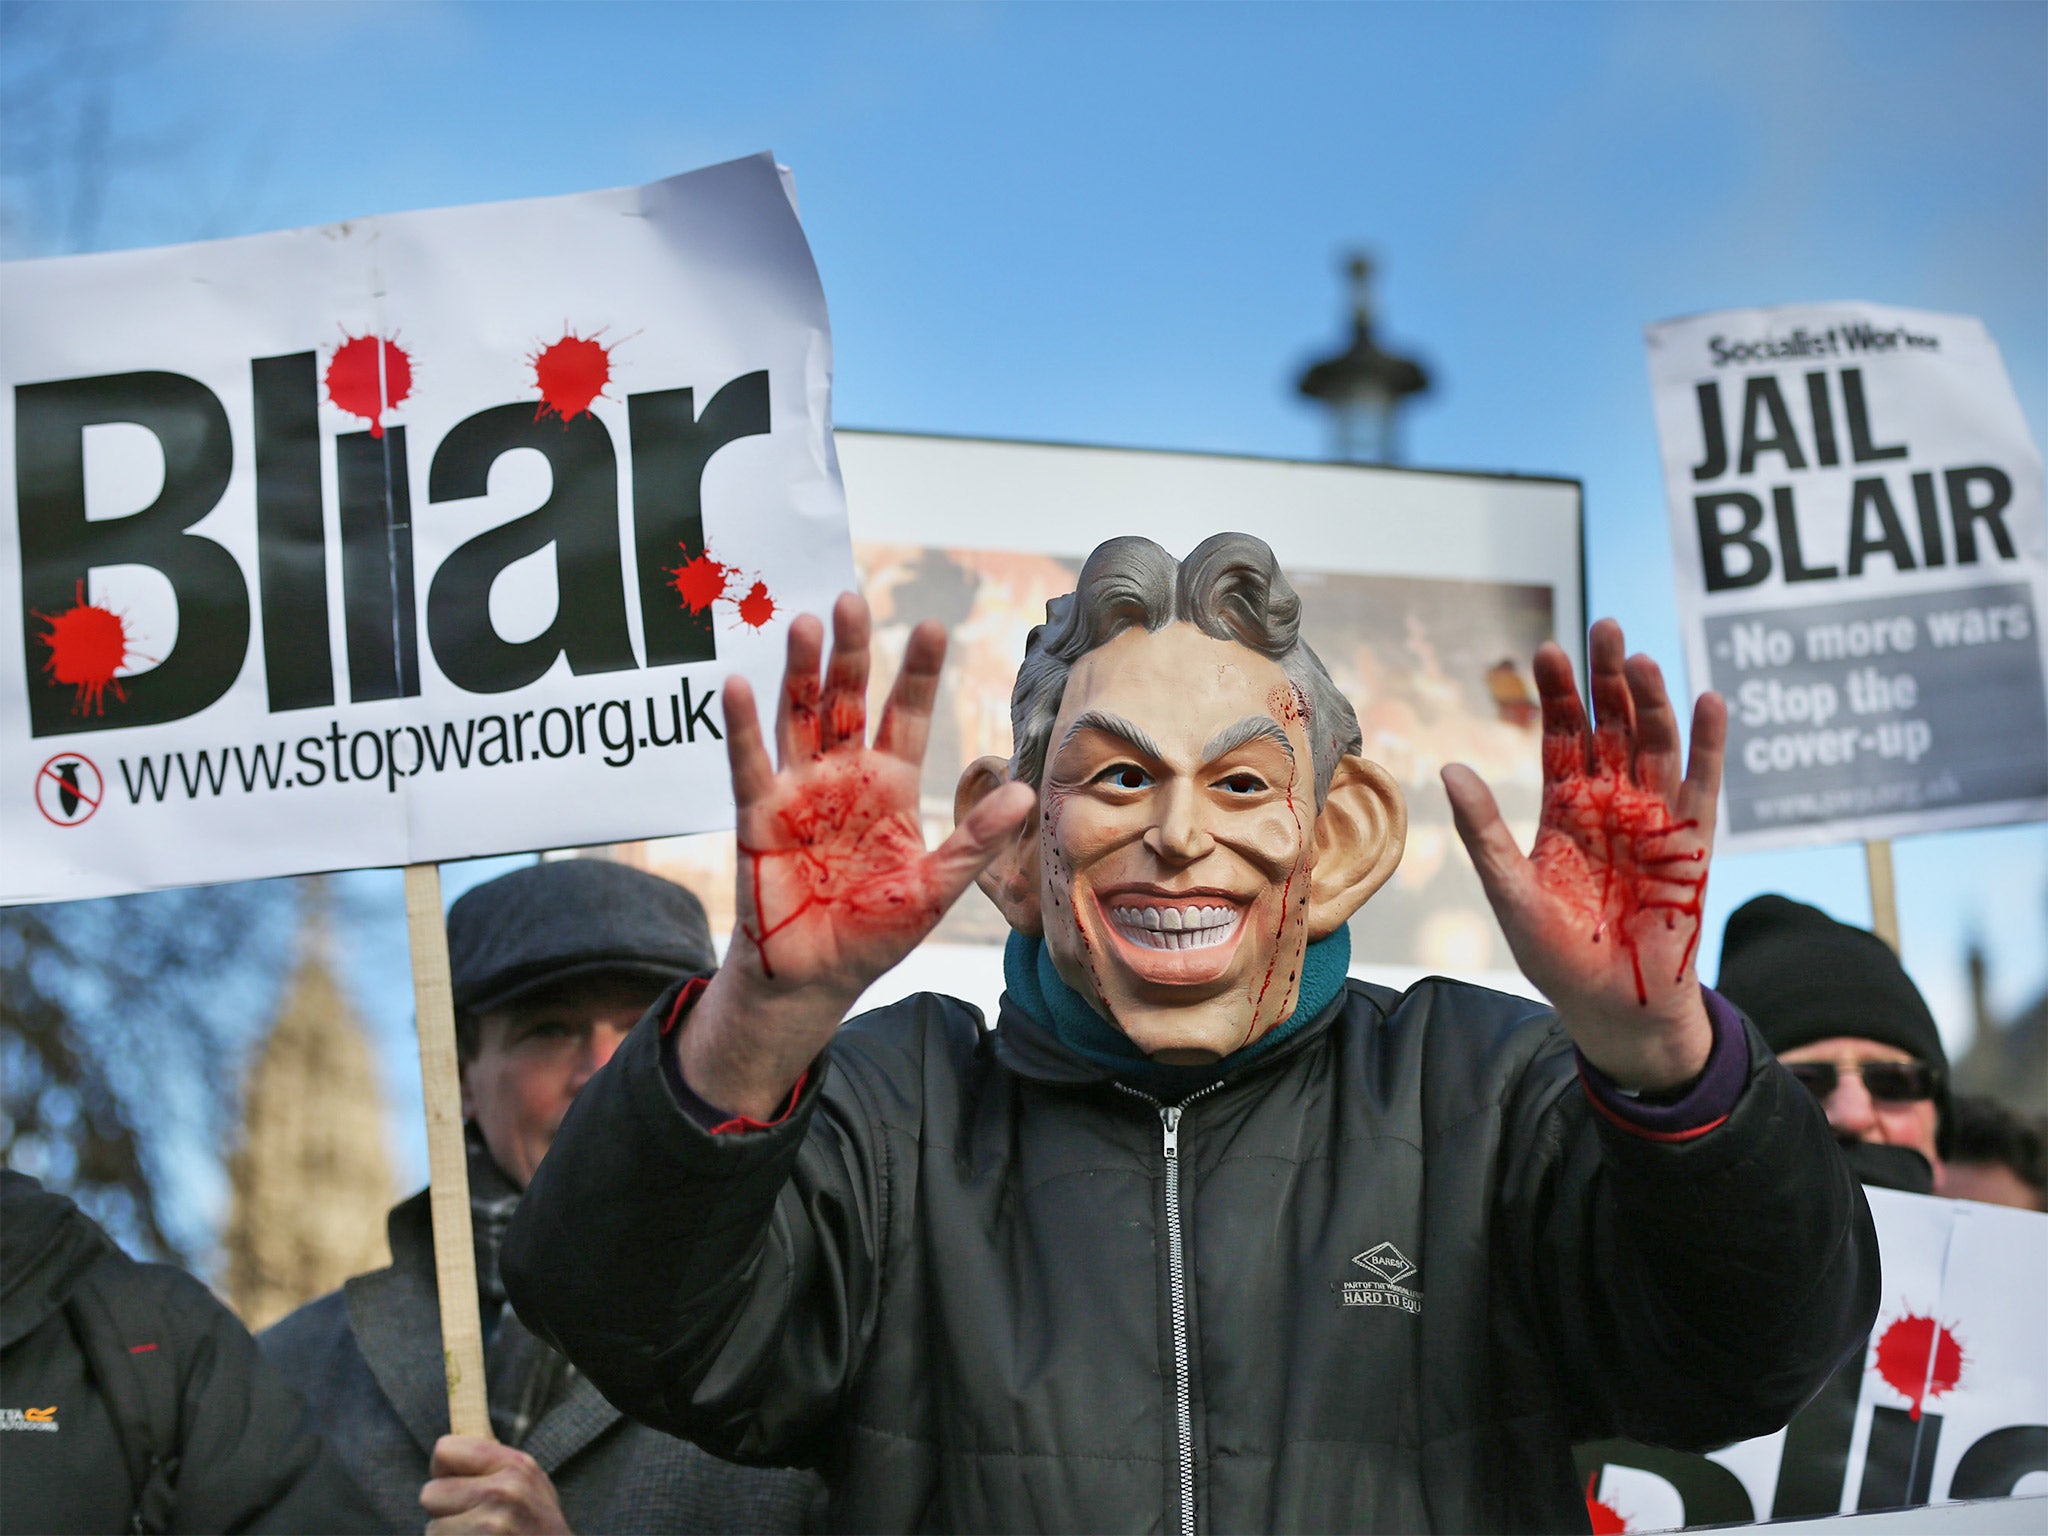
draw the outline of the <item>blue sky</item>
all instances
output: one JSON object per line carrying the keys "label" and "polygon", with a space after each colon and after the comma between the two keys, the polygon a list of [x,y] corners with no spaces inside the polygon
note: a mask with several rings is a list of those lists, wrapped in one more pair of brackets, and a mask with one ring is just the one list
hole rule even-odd
{"label": "blue sky", "polygon": [[[1717,307],[1856,298],[1982,316],[2000,344],[2038,442],[2048,407],[2048,7],[2029,5],[513,5],[300,4],[167,6],[119,92],[119,124],[153,146],[151,159],[112,178],[95,245],[153,244],[424,207],[633,184],[765,148],[791,166],[835,320],[838,419],[845,425],[1308,457],[1324,451],[1323,424],[1290,393],[1294,370],[1339,339],[1338,256],[1355,244],[1378,253],[1383,339],[1427,359],[1439,385],[1408,422],[1409,458],[1422,465],[1567,473],[1586,482],[1592,604],[1681,676],[1666,523],[1641,343],[1645,322]],[[1991,947],[1995,996],[2010,1007],[2048,984],[2048,831],[2038,826],[1903,841],[1897,849],[1906,955],[1956,1044],[1965,1032],[1961,948],[1974,933]],[[1719,860],[1710,894],[1707,975],[1727,911],[1760,889],[1779,889],[1867,922],[1859,848]],[[380,1016],[405,1006],[381,973],[365,980]]]}

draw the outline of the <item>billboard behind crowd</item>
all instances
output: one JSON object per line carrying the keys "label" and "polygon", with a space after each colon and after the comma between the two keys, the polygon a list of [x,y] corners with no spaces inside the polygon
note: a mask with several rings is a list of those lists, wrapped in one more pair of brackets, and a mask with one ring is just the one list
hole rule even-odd
{"label": "billboard behind crowd", "polygon": [[1631,1533],[2048,1493],[2048,1316],[2042,1309],[2042,1277],[2048,1274],[2048,1216],[2003,1207],[1869,1189],[1882,1253],[1882,1300],[1870,1340],[1782,1432],[1701,1456],[1616,1441],[1579,1448],[1594,1530]]}
{"label": "billboard behind crowd", "polygon": [[[1044,619],[1047,599],[1072,590],[1083,557],[1104,537],[1142,533],[1181,556],[1214,531],[1251,531],[1270,541],[1304,599],[1304,632],[1358,711],[1368,755],[1391,769],[1407,793],[1411,831],[1399,874],[1353,920],[1355,963],[1417,975],[1434,970],[1523,987],[1451,824],[1437,771],[1446,760],[1469,761],[1490,780],[1524,845],[1532,837],[1540,802],[1539,726],[1529,662],[1536,645],[1555,635],[1578,660],[1584,626],[1579,485],[1565,480],[1453,474],[1167,453],[840,432],[856,557],[877,620],[876,705],[916,621],[937,619],[951,639],[923,779],[923,815],[929,842],[951,830],[954,787],[968,762],[1011,752],[1009,698],[1029,630]],[[971,890],[885,989],[943,988],[990,1008],[1001,987],[999,948],[1008,930],[993,905]],[[715,927],[729,928],[733,885],[730,840],[692,837],[654,845],[631,854],[693,886],[713,909]]]}
{"label": "billboard behind crowd", "polygon": [[8,406],[0,418],[0,901],[42,901],[177,885],[599,842],[732,824],[717,688],[735,670],[773,688],[789,615],[824,606],[853,576],[830,424],[831,342],[822,291],[783,176],[765,154],[635,189],[407,214],[192,246],[10,264],[0,296]]}
{"label": "billboard behind crowd", "polygon": [[1972,317],[1844,303],[1716,312],[1648,327],[1650,373],[1665,472],[1690,685],[1728,698],[1731,728],[1718,842],[1725,851],[1826,842],[2038,819],[2048,813],[2048,641],[2040,623],[2048,595],[2042,465],[1995,345]]}

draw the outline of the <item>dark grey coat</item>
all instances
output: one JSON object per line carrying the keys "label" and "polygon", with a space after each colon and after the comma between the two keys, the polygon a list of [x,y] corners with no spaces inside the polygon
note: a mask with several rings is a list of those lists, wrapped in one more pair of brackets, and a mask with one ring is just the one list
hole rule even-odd
{"label": "dark grey coat", "polygon": [[[393,1532],[420,1532],[427,1521],[418,1501],[436,1439],[449,1431],[428,1207],[424,1191],[393,1210],[389,1223],[393,1265],[349,1280],[343,1289],[306,1305],[260,1335],[264,1352],[309,1402],[324,1431]],[[675,1438],[624,1419],[585,1377],[572,1371],[557,1401],[534,1422],[519,1444],[552,1479],[571,1528],[579,1533],[698,1532],[792,1533],[801,1531],[818,1483],[805,1473],[735,1467]],[[532,1370],[535,1351],[546,1351],[507,1307],[498,1324],[486,1359],[486,1375],[496,1384],[506,1371]]]}
{"label": "dark grey coat", "polygon": [[1688,1141],[1645,1140],[1599,1118],[1578,1086],[1569,1041],[1547,1008],[1434,978],[1402,995],[1354,981],[1326,1011],[1250,1069],[1186,1103],[1169,1143],[1160,1107],[1117,1088],[1011,1005],[989,1036],[966,1005],[927,994],[843,1027],[785,1123],[754,1133],[708,1136],[680,1109],[660,1067],[660,1002],[579,1095],[505,1235],[502,1269],[513,1302],[631,1412],[739,1460],[801,1459],[828,1472],[834,1529],[880,1531],[1483,1531],[1588,1529],[1569,1446],[1604,1433],[1699,1449],[1776,1429],[1858,1345],[1878,1304],[1877,1252],[1869,1215],[1813,1099],[1750,1033],[1751,1075],[1725,1123]]}

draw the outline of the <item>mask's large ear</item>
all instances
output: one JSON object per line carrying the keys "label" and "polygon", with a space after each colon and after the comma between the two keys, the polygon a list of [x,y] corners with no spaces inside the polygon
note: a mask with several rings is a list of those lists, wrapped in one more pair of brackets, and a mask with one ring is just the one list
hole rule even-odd
{"label": "mask's large ear", "polygon": [[[1039,881],[1039,814],[1035,808],[1012,838],[977,877],[977,886],[994,902],[1012,928],[1030,938],[1044,936]],[[955,795],[955,821],[961,822],[983,798],[1010,781],[1007,761],[986,755],[971,763],[961,776]]]}
{"label": "mask's large ear", "polygon": [[1393,875],[1403,853],[1407,827],[1406,802],[1398,784],[1384,768],[1358,755],[1345,755],[1339,761],[1315,826],[1315,862],[1310,884],[1308,935],[1313,942],[1333,934]]}

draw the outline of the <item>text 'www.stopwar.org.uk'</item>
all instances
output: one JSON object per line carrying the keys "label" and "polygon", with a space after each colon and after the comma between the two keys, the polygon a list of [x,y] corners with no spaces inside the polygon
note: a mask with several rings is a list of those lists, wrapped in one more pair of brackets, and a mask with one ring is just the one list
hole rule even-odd
{"label": "text 'www.stopwar.org.uk'", "polygon": [[463,720],[346,731],[332,722],[325,732],[269,742],[184,750],[117,760],[122,785],[131,805],[179,795],[187,799],[382,780],[389,793],[419,774],[463,771],[590,755],[612,769],[629,766],[640,752],[724,739],[710,711],[718,689],[696,694],[687,678],[671,694],[474,716]]}

